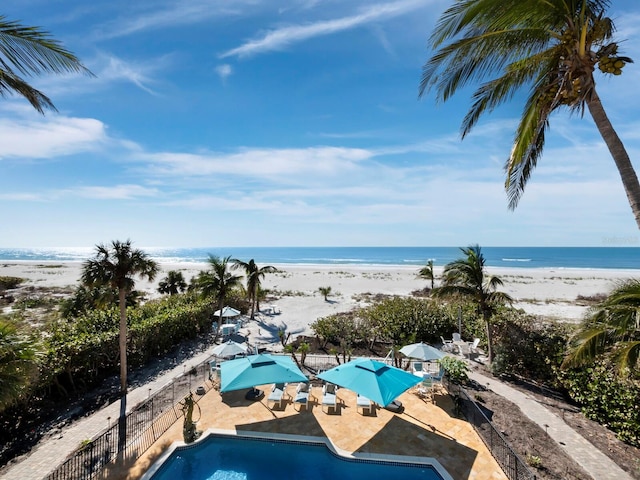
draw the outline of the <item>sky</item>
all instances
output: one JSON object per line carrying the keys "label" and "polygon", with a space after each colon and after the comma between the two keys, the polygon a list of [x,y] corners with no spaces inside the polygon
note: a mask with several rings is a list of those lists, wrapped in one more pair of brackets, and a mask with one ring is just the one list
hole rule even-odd
{"label": "sky", "polygon": [[[517,208],[511,212],[504,188],[504,163],[509,154],[522,105],[517,99],[483,118],[463,141],[460,137],[460,124],[471,103],[469,88],[445,103],[437,103],[433,94],[417,97],[422,67],[429,57],[428,38],[438,18],[453,0],[230,0],[4,0],[1,14],[26,25],[42,27],[74,53],[95,76],[70,75],[29,78],[29,82],[49,96],[59,111],[41,115],[19,96],[0,97],[0,247],[85,247],[130,238],[137,247],[338,246],[640,246],[640,236],[615,165],[588,113],[582,118],[564,111],[552,117],[544,152]],[[640,169],[640,5],[636,0],[614,0],[610,10],[624,54],[639,61],[626,66],[622,76],[596,76],[599,95],[635,166]]]}

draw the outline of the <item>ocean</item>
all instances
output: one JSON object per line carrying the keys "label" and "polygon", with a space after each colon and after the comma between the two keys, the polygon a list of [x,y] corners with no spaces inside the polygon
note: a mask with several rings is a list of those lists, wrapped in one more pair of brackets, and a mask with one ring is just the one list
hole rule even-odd
{"label": "ocean", "polygon": [[[159,262],[205,262],[210,255],[221,257],[229,256],[246,261],[253,259],[260,265],[281,264],[318,264],[325,265],[338,264],[361,265],[401,265],[414,266],[425,265],[428,260],[433,260],[435,266],[442,266],[463,256],[458,247],[221,247],[199,248],[165,248],[137,246]],[[640,269],[640,247],[481,247],[488,267],[605,269]],[[94,247],[79,248],[0,248],[0,261],[83,261],[93,256]]]}

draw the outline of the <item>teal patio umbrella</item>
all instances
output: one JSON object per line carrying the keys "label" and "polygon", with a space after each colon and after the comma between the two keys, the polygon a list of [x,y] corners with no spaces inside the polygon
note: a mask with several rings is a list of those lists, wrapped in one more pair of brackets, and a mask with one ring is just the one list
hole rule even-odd
{"label": "teal patio umbrella", "polygon": [[260,385],[274,383],[307,382],[307,378],[290,357],[281,355],[259,354],[223,362],[220,366],[220,374],[221,380],[220,391],[225,392],[253,387]]}
{"label": "teal patio umbrella", "polygon": [[401,348],[399,352],[410,358],[417,359],[425,361],[430,361],[439,360],[445,356],[441,351],[430,345],[421,342],[418,343],[407,345]]}
{"label": "teal patio umbrella", "polygon": [[401,394],[422,381],[422,378],[400,369],[375,360],[359,358],[333,368],[318,375],[318,378],[355,392],[375,402],[384,407],[388,405]]}

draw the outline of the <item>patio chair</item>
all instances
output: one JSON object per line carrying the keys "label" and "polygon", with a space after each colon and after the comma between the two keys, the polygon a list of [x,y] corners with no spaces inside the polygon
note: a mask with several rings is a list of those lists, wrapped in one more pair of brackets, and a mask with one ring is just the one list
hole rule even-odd
{"label": "patio chair", "polygon": [[470,342],[469,345],[470,352],[475,354],[479,353],[477,349],[478,345],[479,345],[480,339],[478,338],[474,338],[473,342]]}
{"label": "patio chair", "polygon": [[359,394],[357,394],[357,402],[356,406],[358,411],[360,411],[363,416],[366,409],[369,416],[372,412],[373,406],[373,402],[369,399]]}
{"label": "patio chair", "polygon": [[298,410],[301,410],[303,406],[308,410],[308,401],[311,394],[311,385],[308,383],[299,383],[296,389],[296,394],[293,400],[294,406],[297,405],[299,406]]}
{"label": "patio chair", "polygon": [[282,408],[282,403],[284,399],[285,395],[286,383],[276,383],[272,388],[271,392],[267,400],[269,402],[273,402],[272,408],[278,405],[278,408]]}
{"label": "patio chair", "polygon": [[337,393],[338,387],[334,384],[328,383],[323,386],[322,408],[327,407],[327,414],[332,407],[336,413],[337,409]]}
{"label": "patio chair", "polygon": [[453,343],[460,342],[462,341],[460,333],[456,332],[452,333]]}
{"label": "patio chair", "polygon": [[423,366],[422,362],[412,362],[412,366],[411,366],[413,374],[418,376],[422,376],[424,372]]}
{"label": "patio chair", "polygon": [[432,402],[434,401],[433,390],[433,380],[431,376],[425,376],[421,384],[419,384],[417,388],[417,392],[418,396],[424,400],[429,400]]}
{"label": "patio chair", "polygon": [[453,350],[453,341],[451,340],[447,340],[442,336],[441,335],[441,340],[443,345],[442,348],[444,351],[448,352],[452,352]]}

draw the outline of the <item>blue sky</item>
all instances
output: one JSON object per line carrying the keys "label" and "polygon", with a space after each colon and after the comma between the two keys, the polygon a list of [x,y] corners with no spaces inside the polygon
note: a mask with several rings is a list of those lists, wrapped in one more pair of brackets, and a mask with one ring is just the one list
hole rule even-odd
{"label": "blue sky", "polygon": [[[51,97],[59,111],[42,116],[19,97],[0,98],[0,204],[3,220],[0,247],[77,247],[130,238],[139,247],[371,245],[390,246],[464,246],[475,243],[485,246],[640,246],[640,236],[613,162],[588,114],[582,119],[564,113],[553,116],[544,154],[516,211],[508,211],[503,170],[521,107],[516,101],[485,118],[463,142],[458,129],[469,105],[469,91],[442,105],[431,96],[417,99],[422,64],[428,59],[427,39],[437,18],[452,0],[347,1],[295,0],[274,2],[255,0],[7,0],[2,12],[9,19],[43,27],[83,61],[96,76],[61,76],[34,79],[30,82]],[[619,77],[597,77],[598,92],[637,169],[640,156],[640,7],[635,0],[614,1],[611,10],[625,54],[637,60]]]}

